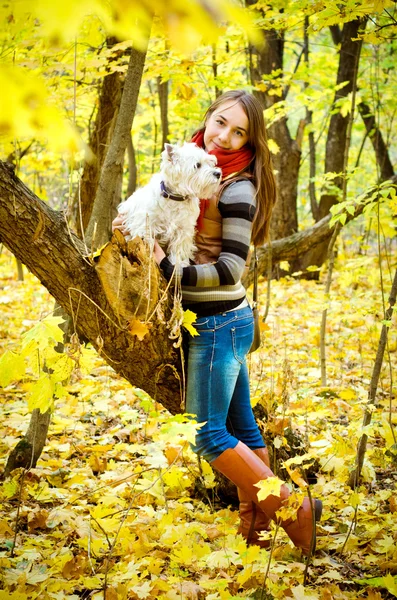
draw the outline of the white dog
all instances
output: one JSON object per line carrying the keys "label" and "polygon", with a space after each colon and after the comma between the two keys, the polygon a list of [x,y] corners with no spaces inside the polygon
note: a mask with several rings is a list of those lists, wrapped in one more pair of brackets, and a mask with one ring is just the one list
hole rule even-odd
{"label": "white dog", "polygon": [[199,214],[199,198],[210,198],[217,190],[221,177],[221,169],[216,168],[216,157],[210,155],[193,143],[185,143],[182,147],[166,144],[162,156],[160,172],[153,175],[148,184],[134,192],[127,200],[119,205],[118,211],[123,220],[123,224],[129,233],[127,240],[139,235],[151,243],[156,238],[161,246],[167,248],[168,257],[173,264],[187,265],[194,256],[196,248],[194,244],[195,225]]}

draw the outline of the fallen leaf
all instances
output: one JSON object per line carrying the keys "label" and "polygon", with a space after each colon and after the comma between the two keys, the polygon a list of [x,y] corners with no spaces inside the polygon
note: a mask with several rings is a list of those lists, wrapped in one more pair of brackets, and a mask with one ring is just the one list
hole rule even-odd
{"label": "fallen leaf", "polygon": [[44,509],[38,508],[28,514],[28,530],[31,534],[31,532],[37,529],[46,529],[47,527],[48,511]]}

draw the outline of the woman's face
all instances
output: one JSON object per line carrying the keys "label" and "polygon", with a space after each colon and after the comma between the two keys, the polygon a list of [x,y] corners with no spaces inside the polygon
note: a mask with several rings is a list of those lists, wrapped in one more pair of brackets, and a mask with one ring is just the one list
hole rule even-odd
{"label": "woman's face", "polygon": [[219,149],[226,150],[238,150],[244,146],[248,141],[248,131],[249,125],[248,118],[241,104],[235,100],[229,100],[218,106],[212,114],[208,118],[205,125],[204,140],[205,149],[208,151]]}

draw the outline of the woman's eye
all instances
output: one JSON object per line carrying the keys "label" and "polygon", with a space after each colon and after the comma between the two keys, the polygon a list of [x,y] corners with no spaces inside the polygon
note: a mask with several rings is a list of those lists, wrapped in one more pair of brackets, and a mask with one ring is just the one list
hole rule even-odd
{"label": "woman's eye", "polygon": [[237,135],[242,136],[243,134],[241,131],[237,130],[236,133]]}

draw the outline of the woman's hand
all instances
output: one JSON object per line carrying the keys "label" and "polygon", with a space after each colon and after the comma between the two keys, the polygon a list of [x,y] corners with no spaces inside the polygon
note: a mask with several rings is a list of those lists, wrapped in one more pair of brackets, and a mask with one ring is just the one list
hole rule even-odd
{"label": "woman's hand", "polygon": [[112,221],[112,229],[113,233],[116,229],[119,229],[124,236],[125,236],[129,233],[127,228],[125,227],[124,223],[124,219],[119,213],[116,218]]}
{"label": "woman's hand", "polygon": [[163,251],[156,239],[154,241],[154,248],[153,250],[155,259],[157,264],[159,265],[164,257],[166,256],[165,252]]}

